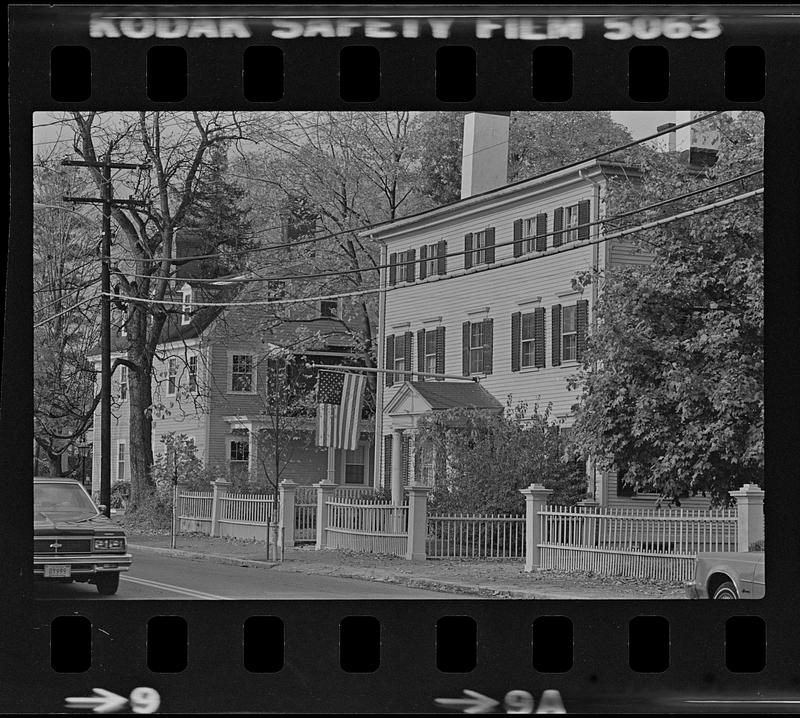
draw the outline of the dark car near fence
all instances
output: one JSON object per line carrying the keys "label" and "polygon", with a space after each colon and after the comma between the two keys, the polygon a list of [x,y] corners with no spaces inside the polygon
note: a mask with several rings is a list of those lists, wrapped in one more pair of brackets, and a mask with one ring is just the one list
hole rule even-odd
{"label": "dark car near fence", "polygon": [[34,478],[34,575],[36,579],[58,582],[88,582],[94,584],[101,595],[110,595],[117,592],[121,571],[127,571],[131,564],[131,556],[126,550],[126,539],[124,530],[101,513],[81,484],[73,480],[57,478]]}
{"label": "dark car near fence", "polygon": [[758,599],[763,597],[765,593],[764,560],[765,555],[763,551],[749,551],[747,552],[718,552],[698,554],[695,565],[695,575],[693,583],[687,586],[687,597],[694,599],[706,598],[717,599]]}

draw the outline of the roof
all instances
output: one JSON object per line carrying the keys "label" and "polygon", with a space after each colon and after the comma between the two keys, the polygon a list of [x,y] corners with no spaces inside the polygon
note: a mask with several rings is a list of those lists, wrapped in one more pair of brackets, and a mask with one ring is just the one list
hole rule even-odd
{"label": "roof", "polygon": [[553,182],[566,181],[571,177],[580,178],[590,174],[599,175],[619,173],[629,176],[639,176],[641,172],[638,167],[618,162],[597,159],[550,170],[540,174],[501,185],[493,189],[471,195],[452,202],[393,219],[378,223],[359,233],[359,236],[376,238],[399,229],[405,229],[424,222],[442,218],[453,213],[474,210],[495,199],[512,200],[528,190],[534,190]]}
{"label": "roof", "polygon": [[471,381],[467,382],[445,381],[428,381],[424,382],[408,382],[430,405],[433,410],[439,410],[460,407],[480,409],[502,410],[503,406],[494,396],[478,383]]}

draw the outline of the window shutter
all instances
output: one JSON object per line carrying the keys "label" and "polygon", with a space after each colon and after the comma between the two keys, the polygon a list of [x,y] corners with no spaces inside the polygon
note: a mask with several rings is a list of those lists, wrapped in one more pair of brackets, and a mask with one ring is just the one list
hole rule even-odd
{"label": "window shutter", "polygon": [[464,266],[466,270],[472,267],[473,257],[471,253],[472,249],[473,234],[468,232],[465,236],[464,247],[465,254],[464,255]]}
{"label": "window shutter", "polygon": [[588,300],[578,300],[576,308],[576,356],[578,361],[581,361],[586,348],[586,343],[588,327]]}
{"label": "window shutter", "polygon": [[536,216],[536,236],[535,249],[537,252],[542,251],[546,251],[547,245],[547,213],[541,213]]}
{"label": "window shutter", "polygon": [[[425,330],[424,328],[417,331],[417,357],[418,371],[423,372],[425,371]],[[420,381],[424,381],[426,377],[421,376],[417,377]]]}
{"label": "window shutter", "polygon": [[[413,371],[412,358],[412,340],[413,334],[410,330],[404,333],[404,366],[407,371]],[[400,377],[400,381],[411,381],[413,378],[413,374],[407,374]]]}
{"label": "window shutter", "polygon": [[541,307],[534,309],[534,337],[535,341],[534,348],[534,366],[541,368],[545,366],[545,330],[544,326],[545,318],[545,309]]}
{"label": "window shutter", "polygon": [[419,280],[426,279],[427,273],[426,261],[427,259],[427,245],[420,246]]}
{"label": "window shutter", "polygon": [[[386,338],[385,354],[384,361],[384,369],[389,369],[393,368],[394,360],[394,349],[395,335],[388,335]],[[385,377],[385,385],[390,387],[393,383],[393,375],[387,371],[384,375]]]}
{"label": "window shutter", "polygon": [[555,209],[554,214],[553,228],[554,232],[553,239],[553,247],[561,246],[562,242],[563,217],[564,211],[563,206]]}
{"label": "window shutter", "polygon": [[513,257],[520,257],[523,253],[522,230],[523,222],[522,218],[513,222]]}
{"label": "window shutter", "polygon": [[464,322],[462,325],[462,376],[469,376],[470,372],[470,322]]}
{"label": "window shutter", "polygon": [[512,372],[516,372],[520,370],[521,366],[521,346],[520,342],[521,320],[521,312],[516,312],[511,315],[511,368]]}
{"label": "window shutter", "polygon": [[583,200],[578,203],[578,221],[579,227],[577,231],[577,240],[589,240],[590,230],[588,224],[590,220],[590,200]]}
{"label": "window shutter", "polygon": [[493,357],[493,319],[486,319],[483,321],[484,343],[483,351],[484,373],[487,374],[491,374],[493,369],[492,361]]}
{"label": "window shutter", "polygon": [[389,285],[396,285],[397,254],[396,253],[391,253],[389,257]]}
{"label": "window shutter", "polygon": [[411,282],[415,281],[416,274],[415,270],[416,264],[415,258],[416,258],[416,249],[412,249],[407,251],[406,256],[407,265],[406,266],[406,281]]}
{"label": "window shutter", "polygon": [[442,240],[437,243],[437,252],[438,268],[437,266],[438,275],[446,275],[446,264],[447,242],[444,240]]}
{"label": "window shutter", "polygon": [[552,349],[552,362],[553,366],[559,366],[561,363],[561,305],[554,305],[552,308],[552,333],[551,337]]}
{"label": "window shutter", "polygon": [[493,227],[486,230],[486,263],[491,264],[495,262],[495,228]]}
{"label": "window shutter", "polygon": [[436,330],[436,373],[444,374],[445,369],[445,326],[439,326]]}
{"label": "window shutter", "polygon": [[383,436],[384,442],[384,480],[383,484],[384,488],[389,488],[391,484],[392,447],[392,434]]}

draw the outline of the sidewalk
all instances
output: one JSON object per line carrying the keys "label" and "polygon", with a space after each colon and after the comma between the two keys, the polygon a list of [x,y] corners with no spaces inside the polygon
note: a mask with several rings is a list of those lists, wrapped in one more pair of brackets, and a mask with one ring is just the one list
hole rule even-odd
{"label": "sidewalk", "polygon": [[684,599],[682,584],[547,570],[525,573],[523,561],[430,560],[416,563],[398,557],[356,553],[342,550],[315,550],[314,545],[287,549],[282,562],[268,561],[265,544],[261,542],[209,537],[195,534],[177,536],[176,549],[170,549],[170,535],[134,533],[128,530],[128,545],[134,556],[137,551],[151,551],[187,558],[274,570],[394,583],[419,588],[491,598],[540,599]]}

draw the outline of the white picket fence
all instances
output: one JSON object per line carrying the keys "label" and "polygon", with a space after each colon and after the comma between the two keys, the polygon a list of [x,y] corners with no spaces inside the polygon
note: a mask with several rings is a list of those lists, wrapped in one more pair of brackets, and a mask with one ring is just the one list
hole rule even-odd
{"label": "white picket fence", "polygon": [[399,506],[366,500],[338,498],[333,501],[326,502],[325,544],[327,548],[344,549],[369,553],[405,556],[408,538],[408,506]]}
{"label": "white picket fence", "polygon": [[428,515],[427,522],[426,553],[428,558],[508,559],[519,560],[524,559],[525,547],[525,517],[521,515],[465,515]]}
{"label": "white picket fence", "polygon": [[540,567],[567,570],[580,570],[603,574],[669,580],[689,581],[692,577],[697,552],[737,551],[737,514],[735,509],[707,510],[615,508],[606,508],[544,506],[538,513]]}
{"label": "white picket fence", "polygon": [[219,497],[220,507],[219,522],[252,525],[266,525],[276,519],[275,514],[276,502],[274,496],[270,495],[244,494],[224,494]]}
{"label": "white picket fence", "polygon": [[211,518],[213,496],[212,492],[184,492],[179,495],[179,508],[178,513],[180,519],[191,519],[210,520]]}

